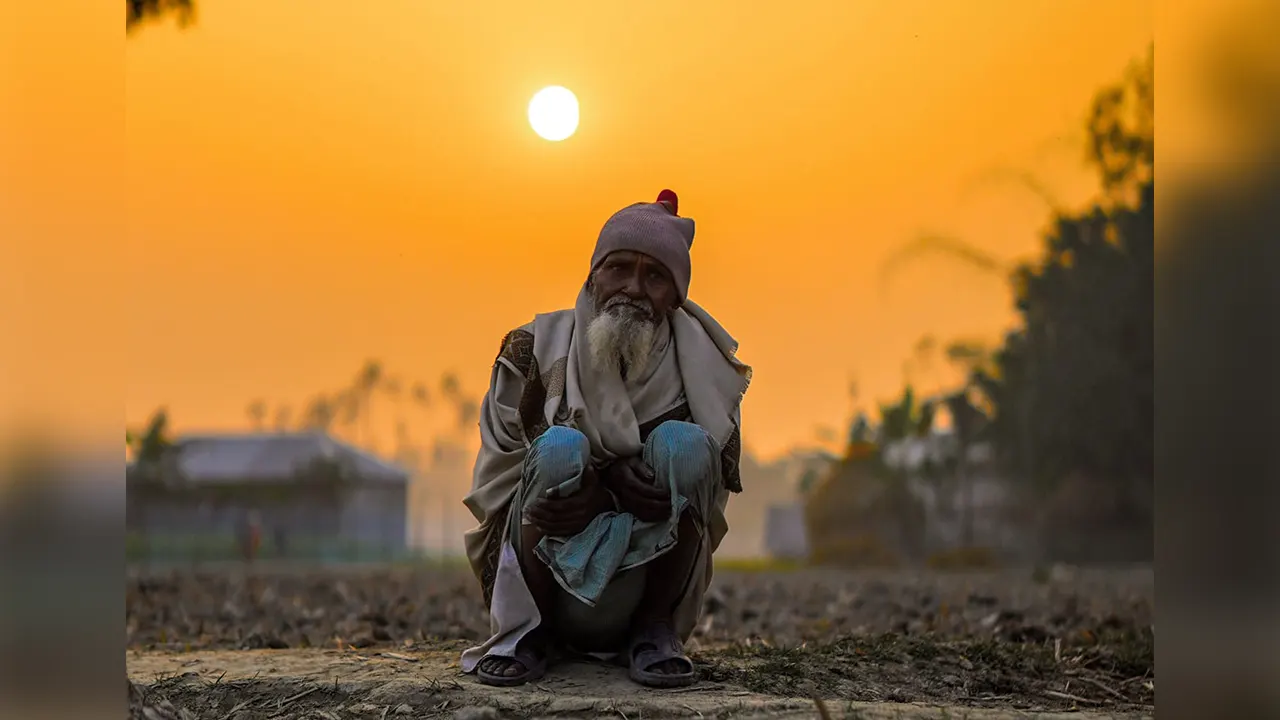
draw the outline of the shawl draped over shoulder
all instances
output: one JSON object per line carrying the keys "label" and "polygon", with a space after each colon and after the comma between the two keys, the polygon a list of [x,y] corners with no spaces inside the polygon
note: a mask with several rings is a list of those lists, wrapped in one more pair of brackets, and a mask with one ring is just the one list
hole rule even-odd
{"label": "shawl draped over shoulder", "polygon": [[[668,341],[674,345],[675,362],[656,363],[639,382],[624,383],[621,377],[598,372],[589,361],[585,333],[590,314],[590,301],[584,286],[573,309],[537,315],[533,321],[506,334],[492,369],[490,385],[480,407],[481,445],[474,468],[472,488],[463,501],[479,524],[464,535],[469,562],[481,583],[486,605],[490,605],[511,501],[521,477],[523,462],[531,442],[551,425],[574,427],[590,440],[592,461],[599,464],[639,453],[649,432],[667,419],[696,422],[714,438],[720,449],[721,492],[717,493],[717,511],[708,520],[709,550],[714,551],[728,530],[723,513],[730,492],[740,492],[741,418],[740,405],[751,379],[751,368],[735,358],[738,344],[718,322],[692,301],[687,301],[670,316]],[[668,386],[679,388],[678,395],[662,392]]]}

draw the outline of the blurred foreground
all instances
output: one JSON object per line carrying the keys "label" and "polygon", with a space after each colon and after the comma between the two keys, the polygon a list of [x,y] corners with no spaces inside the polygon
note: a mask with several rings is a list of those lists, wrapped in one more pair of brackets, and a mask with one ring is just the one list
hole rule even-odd
{"label": "blurred foreground", "polygon": [[[798,570],[723,570],[716,575],[693,646],[707,693],[716,685],[765,696],[838,698],[858,701],[914,702],[1041,711],[1093,707],[1113,712],[1149,712],[1154,706],[1153,572],[1148,568],[1090,570],[1059,567],[1050,571],[967,572]],[[192,673],[212,684],[221,674],[302,663],[281,674],[330,683],[341,698],[324,695],[325,707],[365,705],[374,687],[357,682],[387,657],[400,664],[441,663],[442,678],[458,687],[438,687],[430,700],[432,708],[473,687],[451,664],[463,648],[488,634],[488,618],[473,577],[464,567],[278,567],[130,573],[127,596],[128,661],[134,681],[146,680],[154,699],[192,700],[192,678],[140,678],[140,672]],[[283,698],[279,687],[245,682],[236,690],[199,695],[201,703],[222,702],[221,714],[240,702],[275,704]],[[334,671],[334,663],[345,664],[353,685]],[[601,683],[621,674],[600,671]],[[242,650],[274,650],[266,656]],[[591,683],[575,674],[574,683]]]}

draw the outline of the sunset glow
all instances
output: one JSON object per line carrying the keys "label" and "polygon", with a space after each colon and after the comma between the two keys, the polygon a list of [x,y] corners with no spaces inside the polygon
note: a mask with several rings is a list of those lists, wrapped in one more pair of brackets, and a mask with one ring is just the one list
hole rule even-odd
{"label": "sunset glow", "polygon": [[[661,19],[661,33],[616,32],[634,22],[634,7],[614,3],[468,4],[389,0],[377,9],[335,0],[222,0],[202,4],[196,25],[152,25],[126,42],[125,163],[105,157],[102,167],[125,168],[118,196],[85,191],[85,202],[118,202],[128,213],[131,251],[97,267],[129,290],[124,346],[128,348],[127,421],[135,426],[165,404],[177,430],[247,428],[246,405],[257,397],[299,412],[314,393],[348,382],[366,358],[377,358],[409,381],[454,371],[468,395],[483,393],[501,337],[536,314],[572,305],[600,227],[613,211],[670,187],[698,226],[690,295],[733,332],[756,375],[744,406],[744,442],[764,458],[829,437],[839,444],[852,412],[897,395],[907,378],[927,391],[955,378],[944,357],[909,364],[922,337],[999,339],[1014,315],[1006,279],[947,260],[923,259],[886,278],[881,268],[901,248],[927,232],[957,237],[1006,263],[1036,253],[1050,208],[1015,178],[1030,173],[1063,205],[1077,205],[1097,191],[1096,174],[1083,165],[1084,117],[1097,89],[1115,80],[1153,41],[1150,2],[1012,3],[996,1],[809,2],[784,14],[745,12],[733,2],[667,3],[645,12]],[[560,83],[590,102],[589,131],[553,144],[533,133],[523,107],[537,88]],[[383,449],[395,442],[391,410],[380,411],[373,433]],[[67,165],[87,178],[98,158],[79,155]]]}

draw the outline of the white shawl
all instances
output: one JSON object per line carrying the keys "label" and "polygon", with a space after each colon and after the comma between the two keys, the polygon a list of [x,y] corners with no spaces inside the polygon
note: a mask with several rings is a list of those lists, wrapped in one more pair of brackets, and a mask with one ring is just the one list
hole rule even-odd
{"label": "white shawl", "polygon": [[[533,334],[533,355],[547,391],[542,411],[546,424],[572,426],[585,434],[590,441],[593,460],[602,464],[618,457],[638,455],[642,448],[639,425],[672,408],[671,388],[682,391],[693,421],[709,433],[723,449],[740,422],[740,405],[751,380],[752,369],[736,358],[738,344],[716,320],[692,301],[687,301],[670,316],[670,339],[674,341],[674,364],[667,348],[662,361],[652,364],[646,376],[625,384],[619,375],[599,372],[591,362],[585,330],[591,316],[591,300],[584,285],[573,309],[537,315],[532,323],[523,329]],[[519,482],[523,457],[533,439],[526,436],[517,411],[524,382],[522,374],[506,357],[499,357],[491,376],[491,385],[483,400],[480,414],[481,446],[474,469],[472,490],[463,500],[481,526],[467,533],[467,553],[474,567],[480,562],[486,522],[504,509]],[[679,378],[669,375],[678,370]]]}
{"label": "white shawl", "polygon": [[[594,463],[641,453],[640,426],[686,401],[691,419],[709,433],[723,450],[740,425],[740,403],[751,381],[752,369],[735,358],[737,343],[711,316],[690,300],[670,316],[669,337],[660,339],[655,351],[662,355],[643,376],[629,381],[596,371],[590,360],[586,332],[591,306],[584,286],[573,309],[538,315],[518,332],[532,334],[532,358],[523,355],[520,369],[506,347],[494,364],[490,387],[482,402],[480,417],[481,445],[473,475],[473,486],[464,501],[480,525],[465,533],[468,562],[484,584],[486,572],[493,573],[490,617],[493,634],[485,643],[462,653],[462,669],[469,673],[486,653],[511,656],[522,636],[540,622],[538,611],[522,577],[513,549],[505,537],[506,511],[521,478],[523,461],[532,438],[520,411],[532,373],[544,391],[540,425],[563,425],[578,428],[589,440]],[[706,541],[694,576],[676,611],[677,633],[686,638],[692,633],[712,571],[711,556],[728,530],[724,514],[729,492],[720,487],[707,526]]]}

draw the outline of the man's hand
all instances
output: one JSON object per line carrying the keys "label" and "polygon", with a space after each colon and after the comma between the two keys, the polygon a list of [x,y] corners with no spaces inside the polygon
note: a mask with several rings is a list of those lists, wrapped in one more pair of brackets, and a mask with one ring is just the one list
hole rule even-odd
{"label": "man's hand", "polygon": [[667,488],[657,486],[654,473],[639,457],[618,459],[606,468],[603,481],[606,487],[613,492],[623,510],[630,513],[640,520],[648,522],[657,522],[667,519],[671,512],[671,499]]}
{"label": "man's hand", "polygon": [[543,497],[535,501],[527,512],[527,516],[537,529],[546,535],[557,537],[572,537],[583,531],[597,515],[613,509],[613,501],[602,485],[593,469],[588,468],[584,474],[582,483],[578,491],[566,497]]}

